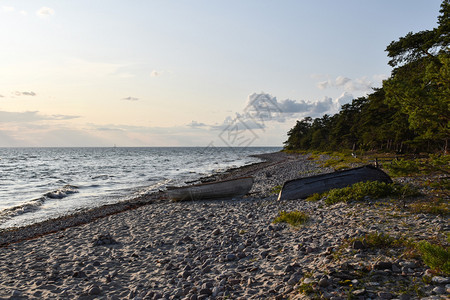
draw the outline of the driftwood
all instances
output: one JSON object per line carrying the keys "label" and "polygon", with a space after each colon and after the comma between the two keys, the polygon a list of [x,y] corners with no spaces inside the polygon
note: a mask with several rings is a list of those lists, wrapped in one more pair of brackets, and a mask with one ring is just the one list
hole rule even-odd
{"label": "driftwood", "polygon": [[332,189],[343,188],[358,182],[373,181],[377,181],[389,183],[393,183],[391,179],[384,171],[371,165],[366,165],[366,166],[355,168],[329,173],[296,179],[285,182],[279,194],[278,200],[289,200],[305,198],[315,193],[322,193]]}

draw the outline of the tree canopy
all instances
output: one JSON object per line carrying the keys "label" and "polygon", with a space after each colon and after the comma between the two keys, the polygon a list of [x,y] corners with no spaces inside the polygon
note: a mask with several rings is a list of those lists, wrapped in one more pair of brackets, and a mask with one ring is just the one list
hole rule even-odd
{"label": "tree canopy", "polygon": [[309,117],[297,122],[295,126],[288,133],[288,139],[285,143],[285,148],[307,150],[317,149],[326,150],[353,149],[380,149],[400,151],[431,151],[442,150],[447,153],[450,131],[449,123],[450,113],[450,0],[444,0],[441,5],[437,28],[416,33],[411,32],[388,45],[386,50],[390,59],[389,63],[393,68],[390,78],[384,81],[381,89],[375,89],[373,93],[365,97],[354,99],[351,104],[344,104],[337,115],[313,119]]}

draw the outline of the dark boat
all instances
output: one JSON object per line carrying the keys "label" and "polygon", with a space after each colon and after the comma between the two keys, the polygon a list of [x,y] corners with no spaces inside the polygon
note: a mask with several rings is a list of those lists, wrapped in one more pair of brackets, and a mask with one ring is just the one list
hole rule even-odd
{"label": "dark boat", "polygon": [[167,192],[169,197],[174,201],[198,200],[209,199],[222,199],[242,196],[248,193],[252,187],[254,181],[253,177],[242,177],[239,178],[227,180],[180,187],[168,187]]}
{"label": "dark boat", "polygon": [[289,200],[305,198],[316,193],[322,193],[332,189],[343,188],[358,182],[375,181],[390,183],[392,183],[391,177],[377,167],[370,165],[329,173],[296,179],[285,182],[279,194],[278,200]]}

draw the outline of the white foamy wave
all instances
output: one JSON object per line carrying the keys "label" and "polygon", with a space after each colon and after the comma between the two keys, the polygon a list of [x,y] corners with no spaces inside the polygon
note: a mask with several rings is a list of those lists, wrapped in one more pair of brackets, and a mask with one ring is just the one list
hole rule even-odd
{"label": "white foamy wave", "polygon": [[14,217],[27,213],[34,212],[40,209],[40,207],[44,204],[46,200],[53,199],[61,199],[66,197],[71,194],[78,193],[78,187],[70,185],[66,185],[61,188],[57,190],[47,192],[41,197],[30,201],[23,204],[5,209],[0,212],[0,224]]}
{"label": "white foamy wave", "polygon": [[39,209],[43,205],[45,201],[45,197],[40,197],[40,198],[32,200],[24,204],[8,208],[1,211],[0,212],[0,223],[2,223],[12,218],[26,213],[33,212]]}
{"label": "white foamy wave", "polygon": [[53,199],[61,199],[66,197],[71,194],[78,193],[78,187],[70,185],[66,185],[60,189],[52,191],[50,191],[44,194],[44,196]]}

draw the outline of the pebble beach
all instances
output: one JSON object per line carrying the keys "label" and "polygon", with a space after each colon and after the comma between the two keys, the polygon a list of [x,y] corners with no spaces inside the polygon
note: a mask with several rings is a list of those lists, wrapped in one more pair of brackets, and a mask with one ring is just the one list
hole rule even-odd
{"label": "pebble beach", "polygon": [[[0,232],[0,299],[281,299],[306,299],[313,298],[338,299],[448,299],[450,292],[450,278],[433,273],[420,259],[405,255],[400,248],[369,248],[353,240],[374,232],[420,240],[435,239],[445,241],[450,227],[447,218],[428,214],[415,214],[400,207],[397,203],[368,198],[365,202],[325,205],[323,201],[311,202],[300,200],[278,201],[272,189],[289,179],[334,171],[308,159],[308,155],[275,153],[261,155],[265,162],[232,170],[216,176],[220,179],[252,175],[256,182],[248,195],[237,199],[180,202],[172,202],[165,198],[163,192],[146,196],[131,202],[106,207],[39,225]],[[310,219],[300,227],[272,223],[280,211],[304,211]]]}

